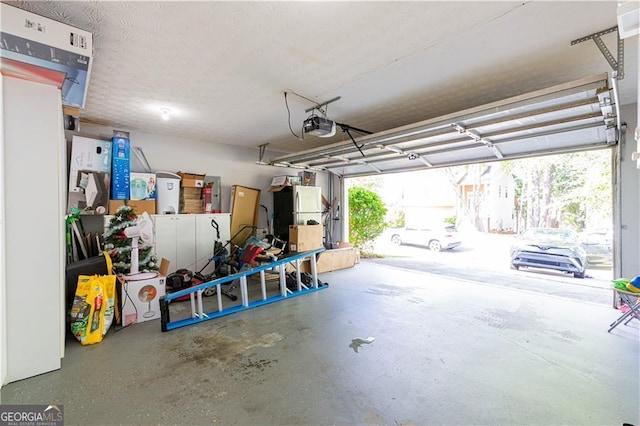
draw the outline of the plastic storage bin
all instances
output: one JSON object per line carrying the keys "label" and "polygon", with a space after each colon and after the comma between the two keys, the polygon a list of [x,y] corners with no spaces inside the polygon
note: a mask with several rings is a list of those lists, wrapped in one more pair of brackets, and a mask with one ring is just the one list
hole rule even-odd
{"label": "plastic storage bin", "polygon": [[165,172],[156,172],[156,210],[157,214],[179,214],[180,183],[181,177],[175,173]]}

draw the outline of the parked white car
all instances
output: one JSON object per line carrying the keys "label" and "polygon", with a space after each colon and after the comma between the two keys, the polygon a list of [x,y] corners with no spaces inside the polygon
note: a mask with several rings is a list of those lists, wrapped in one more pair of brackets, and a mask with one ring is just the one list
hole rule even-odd
{"label": "parked white car", "polygon": [[440,251],[452,249],[460,245],[461,241],[456,230],[455,226],[446,223],[430,226],[414,227],[396,228],[392,229],[391,242],[397,245],[404,244],[412,244],[426,246],[433,251]]}

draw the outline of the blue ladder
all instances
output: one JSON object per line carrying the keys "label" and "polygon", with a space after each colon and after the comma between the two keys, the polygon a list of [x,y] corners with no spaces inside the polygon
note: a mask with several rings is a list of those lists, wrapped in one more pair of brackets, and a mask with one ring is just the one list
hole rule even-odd
{"label": "blue ladder", "polygon": [[[163,296],[159,299],[161,315],[161,328],[163,332],[213,319],[238,312],[327,288],[329,285],[318,285],[316,255],[324,251],[324,247],[306,252],[291,255],[282,259],[262,264],[256,267],[172,293]],[[223,307],[222,300],[221,285],[236,280],[240,280],[241,304],[227,308]],[[171,321],[169,306],[172,301],[186,295],[190,295],[191,314],[190,318]],[[267,297],[266,288],[265,271],[277,269],[279,274],[280,294],[275,296]],[[248,295],[247,277],[256,274],[260,274],[260,279],[262,299],[250,302]],[[203,301],[203,291],[216,287],[217,305],[218,311],[204,312]],[[285,268],[287,264],[295,264],[295,271],[297,282],[297,290],[291,290],[287,288],[286,283]],[[309,287],[302,283],[300,268],[301,264],[305,259],[309,259],[312,279]]]}

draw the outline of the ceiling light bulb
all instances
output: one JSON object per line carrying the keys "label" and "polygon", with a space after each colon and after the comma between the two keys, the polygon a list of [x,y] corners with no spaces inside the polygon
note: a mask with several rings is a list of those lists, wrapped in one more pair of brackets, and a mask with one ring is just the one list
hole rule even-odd
{"label": "ceiling light bulb", "polygon": [[162,108],[161,111],[162,111],[161,118],[166,121],[167,120],[169,120],[170,116],[170,110],[166,108]]}

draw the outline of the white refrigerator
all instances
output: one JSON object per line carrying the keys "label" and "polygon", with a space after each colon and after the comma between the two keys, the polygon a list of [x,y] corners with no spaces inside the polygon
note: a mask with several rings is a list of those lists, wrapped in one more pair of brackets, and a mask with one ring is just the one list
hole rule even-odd
{"label": "white refrigerator", "polygon": [[318,223],[322,223],[322,195],[320,187],[304,186],[295,185],[297,186],[288,186],[279,188],[273,193],[274,197],[273,231],[275,236],[281,239],[288,241],[289,231],[289,225],[305,225],[308,221],[312,220]]}
{"label": "white refrigerator", "polygon": [[314,221],[318,224],[321,224],[322,210],[322,196],[320,187],[304,186],[297,185],[293,187],[293,224],[298,225],[306,225],[310,221]]}

